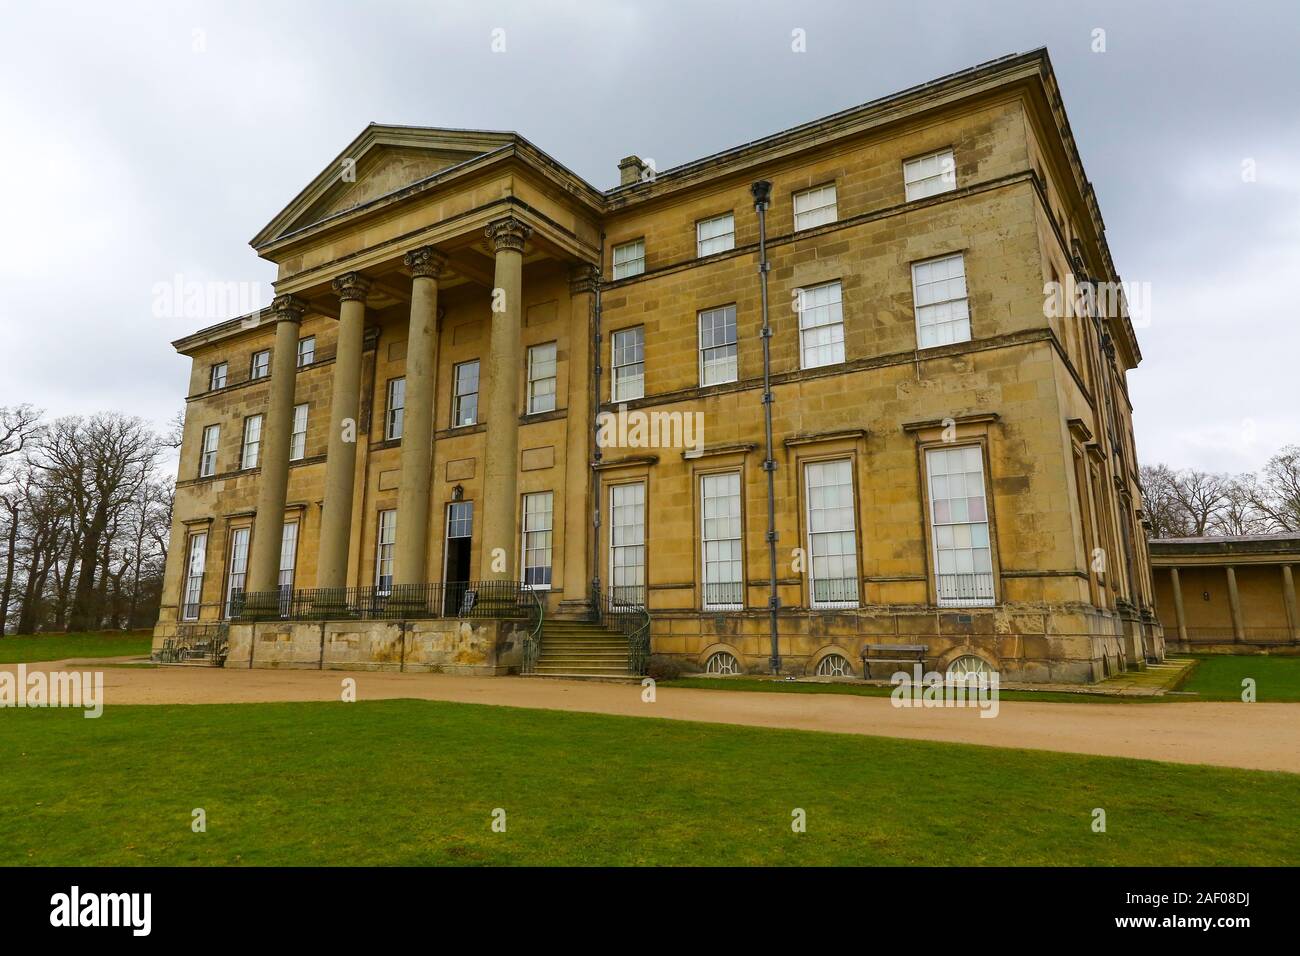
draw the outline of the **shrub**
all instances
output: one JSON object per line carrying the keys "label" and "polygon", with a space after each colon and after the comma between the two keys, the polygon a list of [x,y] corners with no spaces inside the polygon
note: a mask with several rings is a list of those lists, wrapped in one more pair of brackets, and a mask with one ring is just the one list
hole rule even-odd
{"label": "shrub", "polygon": [[647,662],[647,675],[657,681],[666,681],[678,679],[686,672],[685,662],[673,657],[662,655],[651,655]]}

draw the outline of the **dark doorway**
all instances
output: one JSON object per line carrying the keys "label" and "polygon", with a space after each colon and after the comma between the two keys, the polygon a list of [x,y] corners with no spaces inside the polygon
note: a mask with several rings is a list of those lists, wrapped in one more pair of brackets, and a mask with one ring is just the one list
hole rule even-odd
{"label": "dark doorway", "polygon": [[471,579],[471,555],[473,512],[473,502],[453,502],[448,505],[444,577],[445,592],[443,614],[454,617],[458,612]]}

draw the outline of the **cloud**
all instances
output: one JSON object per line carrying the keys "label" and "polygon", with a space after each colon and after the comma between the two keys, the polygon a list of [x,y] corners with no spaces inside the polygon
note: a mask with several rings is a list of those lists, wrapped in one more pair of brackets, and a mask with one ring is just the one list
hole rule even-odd
{"label": "cloud", "polygon": [[[1142,459],[1226,470],[1256,467],[1282,442],[1300,442],[1294,357],[1300,352],[1290,286],[1300,269],[1299,127],[1294,106],[1293,42],[1300,15],[1289,0],[1252,5],[1250,16],[1170,2],[1051,5],[1033,1],[988,3],[734,2],[663,4],[624,2],[505,3],[190,2],[167,5],[121,2],[21,5],[6,10],[9,45],[0,67],[0,120],[9,135],[0,155],[6,228],[0,231],[0,404],[31,400],[55,413],[117,407],[164,423],[181,404],[189,369],[167,343],[202,323],[153,317],[151,290],[174,276],[270,286],[275,269],[255,257],[246,242],[370,121],[517,130],[598,186],[615,184],[617,159],[635,151],[665,168],[1007,53],[1048,45],[1122,276],[1152,283],[1155,322],[1138,333],[1146,360],[1130,377]],[[1106,29],[1106,53],[1092,52],[1093,30]],[[1256,182],[1240,181],[1244,159],[1256,160]],[[796,28],[806,37],[806,53],[790,48]],[[497,29],[504,30],[506,53],[491,50]],[[1246,420],[1254,423],[1254,442],[1239,440]]]}

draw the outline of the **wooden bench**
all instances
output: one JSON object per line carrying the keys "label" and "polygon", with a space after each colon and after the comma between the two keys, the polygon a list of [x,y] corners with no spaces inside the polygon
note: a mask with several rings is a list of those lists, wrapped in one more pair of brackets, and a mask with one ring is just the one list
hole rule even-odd
{"label": "wooden bench", "polygon": [[[863,679],[871,679],[870,665],[874,663],[883,663],[897,665],[905,665],[924,664],[927,646],[918,644],[869,644],[863,646],[860,653],[863,666]],[[873,652],[877,652],[893,656],[873,656]]]}

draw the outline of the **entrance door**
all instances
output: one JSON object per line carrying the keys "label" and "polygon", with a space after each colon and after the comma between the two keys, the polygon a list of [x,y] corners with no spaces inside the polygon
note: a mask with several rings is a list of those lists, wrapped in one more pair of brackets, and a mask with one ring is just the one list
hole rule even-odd
{"label": "entrance door", "polygon": [[444,614],[451,617],[457,614],[471,579],[471,552],[473,513],[473,502],[453,502],[448,505],[447,513],[444,572]]}

